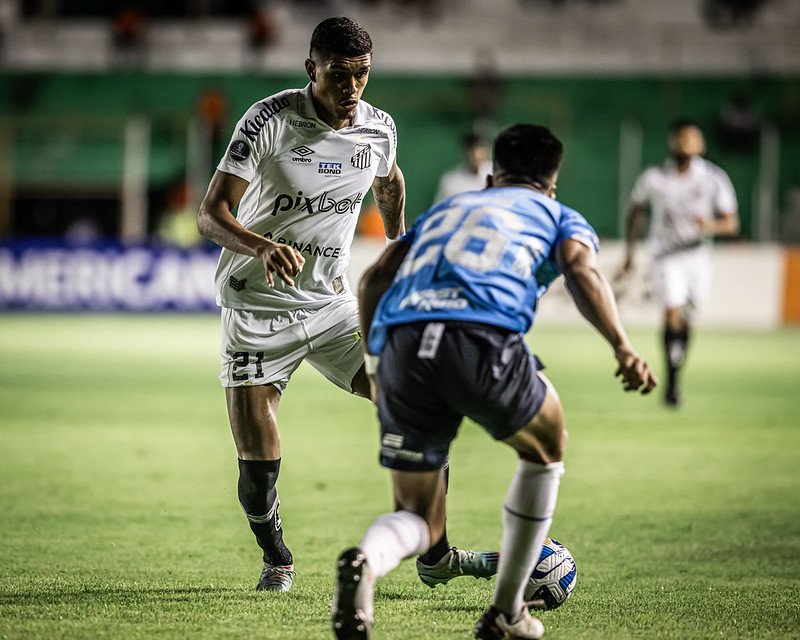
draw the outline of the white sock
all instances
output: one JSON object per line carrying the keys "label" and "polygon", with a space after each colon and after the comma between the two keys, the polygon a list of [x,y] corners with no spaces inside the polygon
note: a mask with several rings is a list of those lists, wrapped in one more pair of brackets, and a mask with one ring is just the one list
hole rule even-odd
{"label": "white sock", "polygon": [[357,606],[363,610],[369,620],[373,620],[372,607],[372,594],[375,580],[385,575],[398,566],[403,559],[416,556],[425,552],[430,546],[430,533],[425,520],[420,516],[409,511],[399,511],[379,516],[370,526],[361,541],[360,548],[367,560],[367,581],[363,588],[359,588],[357,595]]}
{"label": "white sock", "polygon": [[360,547],[367,559],[372,577],[376,579],[385,575],[398,566],[403,559],[418,555],[427,551],[430,545],[428,528],[424,519],[420,516],[409,511],[398,511],[393,513],[384,514],[377,518],[367,530],[361,542]]}
{"label": "white sock", "polygon": [[502,611],[514,617],[524,604],[523,592],[528,579],[539,557],[544,540],[547,536],[555,507],[560,479],[564,472],[564,463],[539,464],[521,460],[506,496],[503,514],[503,537],[499,561],[493,604]]}

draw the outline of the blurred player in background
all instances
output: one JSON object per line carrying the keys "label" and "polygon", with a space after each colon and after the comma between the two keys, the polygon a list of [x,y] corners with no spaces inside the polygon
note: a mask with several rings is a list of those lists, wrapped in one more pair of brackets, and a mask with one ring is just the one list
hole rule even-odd
{"label": "blurred player in background", "polygon": [[437,203],[456,194],[485,188],[487,175],[491,174],[492,168],[489,146],[484,138],[476,134],[468,134],[462,139],[464,162],[457,167],[448,171],[441,176],[434,202]]}
{"label": "blurred player in background", "polygon": [[201,245],[205,240],[198,232],[195,206],[193,206],[190,186],[185,182],[181,182],[170,187],[167,196],[167,206],[159,218],[155,230],[154,236],[157,242],[187,249]]}
{"label": "blurred player in background", "polygon": [[680,405],[679,372],[684,363],[694,314],[707,295],[710,286],[712,237],[717,236],[735,236],[739,229],[736,194],[730,180],[722,169],[702,157],[705,150],[704,136],[699,127],[691,121],[679,121],[671,126],[668,138],[669,159],[661,166],[650,167],[639,177],[633,189],[626,229],[626,256],[619,275],[624,277],[633,270],[636,242],[641,235],[647,212],[650,216],[648,244],[652,255],[651,284],[664,309],[663,331],[667,380],[664,399],[669,406]]}
{"label": "blurred player in background", "polygon": [[541,638],[543,623],[531,616],[523,599],[523,590],[538,557],[551,522],[561,475],[565,435],[561,402],[549,381],[539,372],[538,360],[527,350],[523,335],[533,324],[537,301],[558,272],[565,274],[567,286],[579,310],[611,346],[625,390],[649,392],[657,383],[647,363],[635,352],[620,322],[611,288],[594,263],[598,237],[582,215],[554,200],[563,146],[545,127],[518,124],[499,133],[494,146],[494,172],[487,190],[458,195],[434,206],[364,274],[360,290],[361,328],[368,337],[368,360],[381,426],[381,464],[391,470],[396,511],[376,518],[358,546],[344,551],[339,558],[331,622],[339,639],[369,638],[372,628],[374,583],[405,559],[423,551],[440,535],[444,525],[443,466],[464,415],[517,451],[520,461],[504,502],[503,537],[493,601],[475,627],[477,638]]}
{"label": "blurred player in background", "polygon": [[[404,231],[405,185],[396,160],[396,128],[390,115],[360,100],[371,69],[372,43],[367,31],[348,18],[330,18],[318,24],[313,33],[305,66],[310,82],[304,89],[288,89],[254,104],[239,120],[227,151],[217,167],[199,212],[198,227],[203,235],[223,247],[216,274],[217,302],[222,308],[221,381],[226,390],[228,413],[239,460],[238,497],[263,554],[264,566],[256,589],[270,591],[289,591],[294,577],[293,556],[284,542],[276,484],[280,470],[281,446],[276,414],[282,393],[296,369],[304,359],[334,384],[349,392],[369,397],[369,384],[363,366],[357,302],[346,279],[350,248],[362,200],[370,188],[383,220],[386,237],[394,238]],[[433,566],[441,560],[446,565],[433,577],[443,582],[462,573],[495,573],[471,552],[450,549],[445,535],[425,559]]]}

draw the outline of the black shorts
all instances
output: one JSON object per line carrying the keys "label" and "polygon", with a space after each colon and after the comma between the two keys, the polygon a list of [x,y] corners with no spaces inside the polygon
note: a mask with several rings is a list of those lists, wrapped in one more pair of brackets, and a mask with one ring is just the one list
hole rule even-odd
{"label": "black shorts", "polygon": [[508,438],[525,425],[539,410],[546,394],[546,384],[536,371],[542,367],[537,358],[530,353],[521,334],[484,324],[464,322],[421,322],[395,326],[389,330],[387,342],[381,354],[377,374],[380,388],[378,411],[381,427],[381,465],[394,469],[412,471],[436,470],[442,466],[464,416],[483,426],[497,441]]}

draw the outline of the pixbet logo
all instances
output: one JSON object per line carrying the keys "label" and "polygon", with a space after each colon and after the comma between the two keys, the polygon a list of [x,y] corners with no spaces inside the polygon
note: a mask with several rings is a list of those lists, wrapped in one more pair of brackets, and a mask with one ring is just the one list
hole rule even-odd
{"label": "pixbet logo", "polygon": [[279,194],[275,200],[271,214],[275,216],[279,213],[293,210],[310,214],[333,212],[340,214],[353,213],[358,209],[363,197],[363,193],[358,193],[339,200],[330,197],[327,190],[320,195],[311,197],[304,196],[302,191],[298,191],[296,195],[286,194]]}

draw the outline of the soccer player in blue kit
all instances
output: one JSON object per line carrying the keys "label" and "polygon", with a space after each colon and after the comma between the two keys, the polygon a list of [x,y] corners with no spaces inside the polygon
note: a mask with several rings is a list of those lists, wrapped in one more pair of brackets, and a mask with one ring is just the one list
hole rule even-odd
{"label": "soccer player in blue kit", "polygon": [[469,417],[518,453],[519,463],[504,500],[502,541],[493,600],[475,627],[476,638],[540,638],[545,631],[541,621],[531,615],[523,599],[524,588],[548,532],[564,467],[562,460],[565,444],[564,421],[560,399],[522,338],[533,324],[537,301],[560,272],[578,309],[612,347],[624,390],[648,393],[658,384],[648,364],[635,351],[621,325],[611,287],[596,266],[597,236],[582,215],[554,200],[557,175],[563,152],[561,142],[545,127],[519,123],[500,132],[494,144],[494,168],[487,189],[453,196],[429,209],[399,241],[389,246],[362,279],[359,298],[362,331],[367,337],[367,361],[381,426],[381,464],[391,470],[396,511],[379,516],[369,527],[359,545],[344,551],[339,557],[332,613],[333,630],[338,639],[371,638],[374,583],[405,559],[424,552],[443,532],[445,516],[443,465],[463,417]]}

